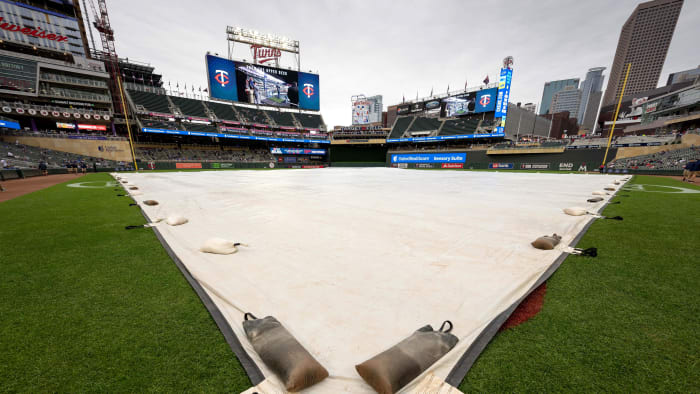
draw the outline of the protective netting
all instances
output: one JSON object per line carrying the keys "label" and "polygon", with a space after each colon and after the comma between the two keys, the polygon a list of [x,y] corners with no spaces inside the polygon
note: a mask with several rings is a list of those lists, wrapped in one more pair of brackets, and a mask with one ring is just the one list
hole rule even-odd
{"label": "protective netting", "polygon": [[[374,392],[357,373],[354,366],[379,354],[426,324],[438,325],[446,319],[455,323],[452,333],[460,339],[455,347],[403,389],[403,393],[414,389],[428,377],[443,381],[484,328],[532,287],[592,219],[593,215],[569,216],[562,209],[579,206],[596,213],[615,191],[606,192],[598,203],[587,202],[593,192],[623,178],[609,175],[510,173],[456,171],[420,171],[382,168],[364,169],[330,169],[312,170],[239,171],[129,174],[128,179],[142,194],[135,200],[158,200],[159,206],[141,205],[150,218],[160,218],[176,212],[190,221],[180,226],[158,226],[159,233],[221,311],[246,351],[270,383],[283,387],[262,362],[247,339],[241,324],[245,311],[261,316],[274,315],[331,375],[304,393]],[[211,237],[249,244],[231,256],[200,252],[200,247]],[[536,250],[530,243],[539,236],[556,233],[563,238],[553,250]]]}

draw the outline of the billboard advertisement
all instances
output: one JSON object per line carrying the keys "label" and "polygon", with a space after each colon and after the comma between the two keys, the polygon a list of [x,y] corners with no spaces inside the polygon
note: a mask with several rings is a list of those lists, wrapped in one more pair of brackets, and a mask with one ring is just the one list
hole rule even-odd
{"label": "billboard advertisement", "polygon": [[314,149],[292,148],[280,148],[270,148],[271,154],[277,154],[308,155],[325,155],[327,151],[324,149]]}
{"label": "billboard advertisement", "polygon": [[80,27],[77,19],[47,10],[18,2],[0,1],[0,39],[4,42],[14,42],[30,46],[40,47],[60,52],[68,52],[85,57],[85,49],[80,34]]}
{"label": "billboard advertisement", "polygon": [[374,123],[378,123],[382,121],[382,117],[383,103],[381,94],[369,97],[359,96],[354,96],[352,103],[352,125],[358,125]]}
{"label": "billboard advertisement", "polygon": [[405,105],[397,107],[397,114],[400,115],[406,114],[410,112],[410,106],[408,105]]}
{"label": "billboard advertisement", "polygon": [[464,163],[466,160],[466,153],[460,152],[458,153],[421,153],[399,154],[391,154],[391,163]]}
{"label": "billboard advertisement", "polygon": [[36,61],[24,59],[16,57],[4,55],[0,55],[0,92],[24,95],[36,96],[38,93],[38,67]]}
{"label": "billboard advertisement", "polygon": [[489,163],[489,169],[512,169],[514,168],[514,164],[512,163]]}
{"label": "billboard advertisement", "polygon": [[212,98],[253,104],[305,109],[316,111],[320,110],[320,99],[319,76],[314,74],[229,60],[221,57],[206,55],[206,63],[210,95]]}
{"label": "billboard advertisement", "polygon": [[507,69],[501,69],[499,80],[498,95],[496,100],[495,113],[494,117],[498,118],[501,117],[506,117],[507,110],[509,98],[512,75],[512,69]]}
{"label": "billboard advertisement", "polygon": [[497,88],[492,88],[488,89],[484,89],[476,92],[475,108],[474,112],[477,113],[490,112],[495,110],[496,104]]}

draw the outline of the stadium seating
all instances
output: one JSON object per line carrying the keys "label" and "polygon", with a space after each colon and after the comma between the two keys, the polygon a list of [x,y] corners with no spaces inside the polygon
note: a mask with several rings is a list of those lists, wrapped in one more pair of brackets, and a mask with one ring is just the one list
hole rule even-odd
{"label": "stadium seating", "polygon": [[397,118],[388,137],[389,138],[399,138],[402,136],[413,120],[414,118],[410,116],[405,117]]}
{"label": "stadium seating", "polygon": [[198,117],[203,118],[208,118],[209,116],[206,112],[202,101],[193,99],[171,96],[172,103],[179,108],[183,115]]}
{"label": "stadium seating", "polygon": [[[98,167],[114,167],[116,163],[104,159],[41,148],[22,144],[13,144],[5,142],[0,142],[0,157],[4,158],[8,163],[8,165],[19,168],[37,168],[40,161],[45,161],[49,168],[59,168],[66,167],[67,163],[75,161],[82,161],[87,162],[90,168],[95,162]],[[8,156],[9,152],[13,156]]]}
{"label": "stadium seating", "polygon": [[234,150],[222,150],[217,146],[215,150],[210,147],[201,147],[201,149],[183,149],[171,148],[137,147],[135,151],[137,158],[144,161],[217,161],[240,162],[267,162],[275,160],[268,149]]}
{"label": "stadium seating", "polygon": [[135,105],[143,107],[146,111],[162,113],[171,113],[167,96],[152,93],[136,91],[129,90],[128,93]]}
{"label": "stadium seating", "polygon": [[688,147],[670,151],[667,151],[615,160],[607,167],[617,169],[653,170],[682,170],[685,165],[688,161],[700,159],[700,147]]}
{"label": "stadium seating", "polygon": [[246,122],[251,123],[264,124],[268,124],[269,122],[264,112],[253,108],[238,106],[236,109]]}
{"label": "stadium seating", "polygon": [[408,131],[410,132],[419,131],[430,131],[439,130],[441,123],[441,121],[435,118],[417,117],[413,123],[410,127]]}
{"label": "stadium seating", "polygon": [[179,130],[180,128],[176,122],[170,122],[158,120],[145,119],[147,120],[140,120],[143,127],[162,129],[173,130]]}
{"label": "stadium seating", "polygon": [[265,111],[270,118],[279,126],[296,127],[293,116],[290,112],[269,111]]}
{"label": "stadium seating", "polygon": [[183,125],[184,129],[188,131],[209,132],[217,132],[217,128],[213,125],[209,125],[193,123],[183,123]]}
{"label": "stadium seating", "polygon": [[473,134],[475,133],[480,121],[477,119],[451,119],[445,121],[440,131],[439,135],[452,135]]}
{"label": "stadium seating", "polygon": [[320,115],[312,114],[297,113],[293,115],[300,123],[304,128],[310,128],[319,129],[323,127],[323,123],[322,119]]}
{"label": "stadium seating", "polygon": [[240,121],[239,117],[234,111],[231,105],[213,102],[208,102],[207,105],[214,113],[218,119],[223,120],[236,121]]}

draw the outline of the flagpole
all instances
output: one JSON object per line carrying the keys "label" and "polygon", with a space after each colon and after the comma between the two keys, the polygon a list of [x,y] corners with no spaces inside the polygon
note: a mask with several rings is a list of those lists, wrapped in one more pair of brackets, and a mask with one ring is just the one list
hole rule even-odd
{"label": "flagpole", "polygon": [[623,84],[622,90],[620,96],[613,120],[613,124],[610,132],[606,149],[602,165],[604,170],[606,162],[613,134],[621,105],[622,100],[626,86],[626,85],[631,67],[631,63],[628,63],[626,74]]}

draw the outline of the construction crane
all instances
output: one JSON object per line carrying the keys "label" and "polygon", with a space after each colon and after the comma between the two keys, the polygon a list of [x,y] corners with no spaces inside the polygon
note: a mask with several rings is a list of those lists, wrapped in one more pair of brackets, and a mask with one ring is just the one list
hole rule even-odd
{"label": "construction crane", "polygon": [[106,0],[97,0],[97,8],[93,0],[89,0],[93,16],[93,26],[99,32],[101,40],[102,51],[98,52],[97,48],[94,49],[104,63],[110,76],[112,97],[115,112],[123,114],[125,107],[120,92],[120,85],[121,77],[118,62],[118,58],[115,47],[114,32],[111,26],[107,9]]}
{"label": "construction crane", "polygon": [[[106,4],[106,0],[97,0],[97,6],[96,8],[93,0],[88,0],[93,14],[93,25],[100,35],[102,47],[102,52],[98,55],[104,63],[110,76],[110,88],[115,114],[118,113],[124,116],[127,128],[131,150],[132,157],[135,168],[138,172],[138,167],[135,157],[131,132],[128,115],[128,106],[124,97],[120,70],[118,62],[118,58],[115,47],[114,32],[110,23]],[[93,48],[97,54],[97,48]]]}

